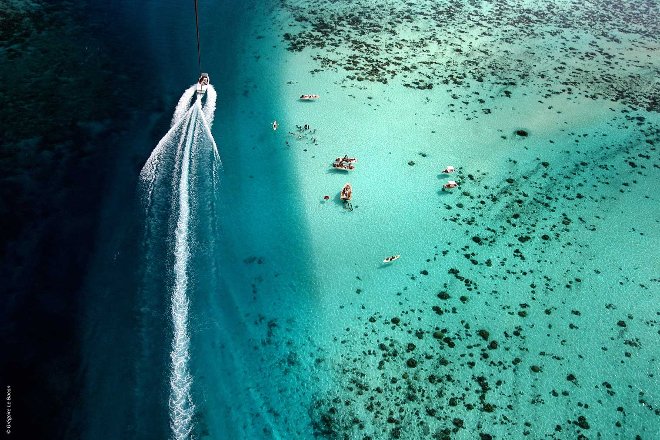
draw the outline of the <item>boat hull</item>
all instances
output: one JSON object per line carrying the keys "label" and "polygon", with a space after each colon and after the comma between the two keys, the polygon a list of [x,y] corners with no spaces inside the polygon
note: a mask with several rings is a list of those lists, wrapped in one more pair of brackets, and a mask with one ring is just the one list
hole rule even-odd
{"label": "boat hull", "polygon": [[198,84],[196,91],[197,95],[204,95],[206,92],[208,88],[208,85],[200,85]]}
{"label": "boat hull", "polygon": [[346,201],[350,201],[352,197],[352,189],[351,185],[347,183],[342,189],[340,195],[341,200]]}

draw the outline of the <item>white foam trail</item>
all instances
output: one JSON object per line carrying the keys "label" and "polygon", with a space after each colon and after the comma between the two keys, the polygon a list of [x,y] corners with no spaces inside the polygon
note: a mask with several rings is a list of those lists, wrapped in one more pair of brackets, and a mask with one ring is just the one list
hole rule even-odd
{"label": "white foam trail", "polygon": [[190,339],[188,333],[188,324],[189,301],[187,296],[188,278],[188,263],[190,255],[188,234],[190,213],[189,186],[190,153],[195,136],[195,126],[197,117],[199,113],[198,107],[194,106],[184,119],[189,124],[185,136],[178,188],[179,195],[178,202],[178,218],[175,233],[174,252],[175,256],[174,269],[175,280],[172,295],[172,308],[171,312],[174,329],[174,334],[172,343],[171,360],[170,394],[169,401],[171,429],[175,440],[183,440],[188,439],[192,430],[192,420],[194,409],[191,392],[192,379],[188,367]]}
{"label": "white foam trail", "polygon": [[173,126],[180,120],[181,120],[187,111],[191,106],[191,101],[196,91],[196,85],[192,85],[187,89],[184,92],[179,101],[175,110],[171,124]]}
{"label": "white foam trail", "polygon": [[[145,207],[145,228],[143,238],[143,272],[138,313],[139,324],[140,356],[135,363],[136,371],[134,421],[135,433],[149,433],[149,416],[151,405],[148,397],[155,385],[153,378],[145,377],[144,373],[154,359],[155,347],[159,346],[157,341],[152,340],[154,325],[157,325],[158,305],[157,293],[162,285],[160,281],[162,268],[159,262],[163,253],[163,234],[168,228],[168,222],[162,218],[163,214],[168,215],[172,188],[169,184],[169,175],[174,174],[178,166],[177,154],[185,138],[185,115],[189,110],[189,93],[185,94],[186,99],[180,99],[174,114],[183,113],[184,117],[173,118],[173,125],[159,142],[140,173],[140,189]],[[164,183],[166,191],[161,191]]]}
{"label": "white foam trail", "polygon": [[[206,110],[201,114],[200,113],[200,118],[204,132],[210,141],[213,148],[214,157],[217,162],[221,167],[221,161],[220,157],[215,140],[214,139],[211,132],[211,124],[207,121],[205,116]],[[213,108],[215,108],[215,101],[213,101]],[[211,117],[211,122],[213,119]]]}
{"label": "white foam trail", "polygon": [[206,121],[210,129],[212,125],[214,117],[214,113],[216,108],[217,93],[213,85],[209,85],[206,94],[206,99],[205,103],[203,107],[203,113]]}
{"label": "white foam trail", "polygon": [[172,149],[176,144],[177,139],[176,132],[180,130],[185,121],[184,119],[180,119],[176,124],[172,126],[165,136],[159,142],[152,152],[150,156],[140,172],[140,185],[144,188],[141,192],[148,211],[152,197],[160,164],[163,156],[167,151]]}
{"label": "white foam trail", "polygon": [[[171,362],[169,407],[172,436],[173,440],[182,440],[191,438],[193,427],[195,407],[191,390],[193,378],[189,370],[190,348],[190,338],[188,329],[189,309],[189,264],[192,254],[191,246],[195,225],[194,215],[204,215],[196,212],[201,206],[208,206],[205,202],[196,200],[197,192],[196,185],[210,184],[215,192],[219,182],[218,170],[222,163],[211,130],[217,95],[214,88],[209,87],[202,107],[202,99],[195,95],[195,86],[191,86],[183,94],[175,110],[171,127],[152,152],[140,173],[140,182],[147,220],[146,241],[154,237],[148,231],[167,228],[168,220],[162,216],[176,215],[173,236],[174,265],[173,269],[174,283],[171,293],[171,315],[173,327],[173,336],[170,355]],[[211,180],[204,180],[207,175]]]}
{"label": "white foam trail", "polygon": [[173,148],[177,140],[176,132],[182,129],[184,124],[184,116],[191,110],[191,100],[195,93],[196,86],[194,85],[186,89],[182,95],[176,106],[169,131],[166,134],[159,142],[152,152],[150,156],[140,172],[140,177],[141,185],[146,188],[142,192],[147,208],[151,200],[160,162],[164,153]]}

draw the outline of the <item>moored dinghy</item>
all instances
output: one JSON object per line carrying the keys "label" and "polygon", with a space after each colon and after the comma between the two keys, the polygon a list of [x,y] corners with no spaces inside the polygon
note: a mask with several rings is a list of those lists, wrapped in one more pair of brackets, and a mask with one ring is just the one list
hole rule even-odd
{"label": "moored dinghy", "polygon": [[350,201],[352,197],[352,187],[350,183],[346,183],[344,187],[342,189],[340,193],[340,199],[346,202]]}
{"label": "moored dinghy", "polygon": [[309,101],[318,99],[320,96],[317,94],[302,94],[299,99],[305,101]]}
{"label": "moored dinghy", "polygon": [[393,255],[388,257],[383,260],[383,263],[386,264],[390,263],[400,258],[400,255]]}

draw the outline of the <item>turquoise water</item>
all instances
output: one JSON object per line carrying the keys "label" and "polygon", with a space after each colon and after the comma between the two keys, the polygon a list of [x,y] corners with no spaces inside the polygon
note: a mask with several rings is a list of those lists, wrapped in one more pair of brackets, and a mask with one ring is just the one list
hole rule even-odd
{"label": "turquoise water", "polygon": [[[192,14],[173,1],[118,6],[123,16],[142,21],[140,46],[149,52],[155,105],[121,136],[103,204],[85,282],[79,325],[80,363],[73,372],[82,385],[68,424],[67,438],[364,439],[660,438],[658,364],[659,176],[657,146],[660,141],[658,2],[535,2],[281,1],[201,2],[202,70],[208,71],[218,99],[215,111],[172,114],[197,104],[176,105],[197,76]],[[359,158],[351,174],[330,168],[334,158],[346,154]],[[343,205],[338,194],[346,182],[353,184],[352,210]],[[159,168],[152,173],[150,154],[165,135]],[[395,253],[402,258],[386,266],[382,259]],[[320,94],[317,101],[304,102],[300,94]],[[456,180],[459,188],[443,191],[447,180]],[[210,134],[199,128],[202,118],[212,126]],[[457,168],[451,176],[441,173],[448,164]]]}
{"label": "turquoise water", "polygon": [[[216,324],[222,331],[200,330],[200,339],[217,341],[215,348],[199,349],[201,401],[208,405],[199,427],[212,438],[476,438],[570,438],[578,436],[610,438],[654,438],[659,432],[657,409],[657,219],[657,109],[642,110],[657,94],[657,61],[650,56],[657,44],[657,34],[640,36],[625,28],[617,42],[602,33],[608,23],[586,27],[571,15],[571,7],[590,17],[590,7],[559,4],[544,33],[537,23],[525,43],[529,27],[517,22],[513,3],[498,12],[456,3],[445,13],[422,1],[411,5],[388,3],[390,14],[375,13],[383,4],[285,2],[285,9],[257,9],[237,68],[240,78],[229,91],[232,115],[222,121],[235,130],[216,130],[225,169],[224,195],[231,201],[223,222],[232,269],[242,260],[226,290],[236,294],[235,316],[243,316],[243,326],[231,333],[213,318],[224,312],[205,313],[204,327]],[[358,157],[357,169],[349,176],[330,170],[329,163],[343,153]],[[337,194],[347,180],[354,186],[353,211],[343,210]],[[583,58],[593,46],[616,59],[616,68]],[[400,56],[395,73],[375,73],[374,66]],[[478,26],[468,20],[479,9],[490,24]],[[440,190],[450,176],[461,184],[451,193]],[[394,265],[382,266],[381,260],[392,253],[403,256]],[[297,101],[302,93],[320,93],[318,102]],[[416,81],[435,85],[420,91],[404,85]],[[450,163],[459,169],[453,177],[440,171]],[[301,52],[288,50],[290,40],[306,46]],[[624,93],[616,81],[640,87]],[[607,19],[625,26],[626,18],[614,14]],[[269,127],[274,118],[280,123],[277,132]],[[530,4],[532,12],[546,9]]]}
{"label": "turquoise water", "polygon": [[[506,5],[282,2],[217,9],[211,4],[203,15],[204,57],[219,96],[213,133],[223,162],[219,194],[210,193],[203,179],[189,181],[199,209],[217,196],[220,208],[202,216],[206,226],[189,225],[188,318],[191,407],[169,411],[170,427],[189,417],[194,438],[522,438],[573,438],[654,438],[659,433],[657,364],[658,174],[655,145],[658,141],[657,27],[639,10],[603,13],[594,5],[556,3],[553,10],[532,2]],[[330,161],[344,153],[358,158],[357,169],[349,175],[329,169]],[[242,31],[229,42],[214,36],[215,23],[229,19]],[[337,195],[346,182],[353,184],[352,210],[344,209]],[[167,291],[172,293],[172,270],[173,258],[162,256]],[[297,100],[303,92],[322,95],[316,103]],[[443,192],[442,185],[451,178],[459,182],[457,190]],[[380,261],[391,253],[402,257],[387,267]],[[178,243],[164,231],[169,256]],[[458,169],[451,177],[440,173],[450,163]],[[169,393],[164,380],[159,391],[162,400]]]}

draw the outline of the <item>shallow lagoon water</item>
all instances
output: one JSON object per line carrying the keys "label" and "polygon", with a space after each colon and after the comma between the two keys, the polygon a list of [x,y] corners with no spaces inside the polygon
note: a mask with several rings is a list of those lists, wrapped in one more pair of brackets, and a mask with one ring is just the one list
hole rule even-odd
{"label": "shallow lagoon water", "polygon": [[[455,3],[446,12],[431,4],[388,4],[390,14],[365,13],[385,6],[379,3],[287,3],[255,11],[238,67],[231,108],[241,128],[228,135],[222,149],[229,209],[223,222],[232,260],[245,263],[230,279],[245,326],[231,342],[247,337],[252,358],[219,337],[220,355],[209,349],[200,358],[233,359],[235,369],[203,379],[238,392],[229,402],[218,403],[224,393],[203,392],[208,402],[233,408],[218,413],[204,412],[205,434],[220,439],[230,423],[243,438],[480,438],[653,437],[658,431],[656,395],[657,281],[657,167],[658,117],[654,102],[658,64],[649,56],[657,45],[656,32],[640,11],[630,20],[614,13],[590,28],[573,19],[562,29],[576,5],[559,3],[545,34],[538,24],[528,40],[517,40],[530,31],[513,12],[524,5],[508,4],[489,25],[465,24],[475,11],[488,20],[489,9]],[[329,169],[330,161],[344,154],[358,157],[357,169],[349,175]],[[337,194],[347,180],[354,186],[353,211],[344,210]],[[444,193],[441,185],[451,177],[460,183],[459,189]],[[302,93],[320,93],[318,102],[302,102],[296,98]],[[382,266],[381,259],[395,252],[403,257],[392,265]],[[452,177],[440,174],[451,163],[459,169]],[[373,66],[400,58],[396,69]],[[616,36],[601,32],[613,23],[619,26]],[[612,65],[593,58],[591,47],[605,60],[618,59]],[[545,4],[525,10],[527,14],[542,13]],[[436,15],[417,21],[425,7]],[[640,35],[621,25],[635,22]],[[590,6],[583,6],[579,13],[592,18]],[[229,388],[226,377],[244,384]],[[269,127],[274,118],[280,123],[277,132]]]}
{"label": "shallow lagoon water", "polygon": [[[506,27],[494,20],[487,26],[464,25],[474,9],[455,3],[449,25],[426,30],[415,18],[426,4],[392,5],[392,14],[365,16],[365,8],[377,11],[380,4],[334,4],[317,7],[289,4],[289,17],[275,19],[285,40],[305,43],[286,53],[278,64],[286,85],[278,90],[286,114],[276,134],[299,186],[291,196],[301,207],[313,268],[306,276],[314,292],[314,307],[305,309],[309,336],[297,345],[298,351],[315,353],[303,368],[320,389],[305,394],[314,434],[331,438],[462,438],[573,437],[654,437],[658,431],[657,408],[650,401],[658,386],[654,371],[657,310],[653,299],[657,292],[657,203],[652,202],[658,178],[654,152],[657,141],[657,109],[638,107],[653,102],[658,65],[649,56],[658,40],[651,35],[604,35],[599,31],[628,16],[582,28],[574,18],[564,31],[560,25],[575,3],[549,21],[547,35],[536,25],[537,34],[522,42],[507,36],[525,36],[530,29],[509,15]],[[360,158],[350,177],[328,170],[330,160],[345,153]],[[441,170],[450,163],[458,167],[459,191],[443,193]],[[353,212],[344,211],[335,196],[347,180],[354,187]],[[385,61],[400,56],[396,74],[382,74],[374,59]],[[403,255],[393,266],[383,267],[379,261],[394,252]],[[299,93],[320,93],[316,103],[296,102]],[[444,44],[412,45],[430,38],[436,32]],[[616,80],[641,85],[623,94]],[[593,60],[592,48],[615,64]],[[523,6],[508,3],[503,15]],[[541,11],[545,4],[525,12]]]}

